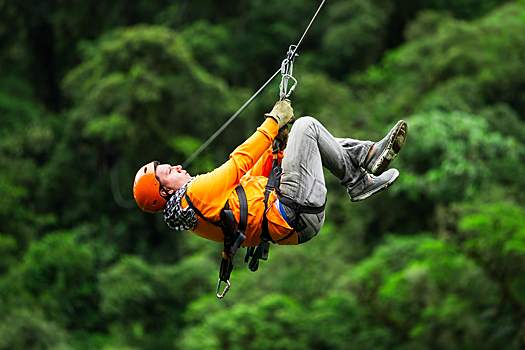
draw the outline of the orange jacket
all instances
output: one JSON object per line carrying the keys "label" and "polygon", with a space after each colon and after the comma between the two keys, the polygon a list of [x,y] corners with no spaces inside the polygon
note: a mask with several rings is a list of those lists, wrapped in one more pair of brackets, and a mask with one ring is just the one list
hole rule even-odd
{"label": "orange jacket", "polygon": [[[200,175],[190,183],[186,192],[195,207],[210,221],[220,221],[220,213],[227,200],[238,224],[240,215],[238,198],[235,189],[240,182],[246,194],[248,203],[248,219],[243,246],[252,247],[256,246],[261,242],[262,224],[265,206],[264,201],[264,188],[267,182],[272,166],[271,142],[278,133],[278,124],[271,118],[267,118],[252,136],[233,151],[228,161],[210,173]],[[267,215],[269,232],[276,243],[286,245],[298,243],[297,232],[285,240],[281,240],[289,234],[292,229],[278,211],[276,201],[277,197],[274,191],[269,197]],[[221,229],[198,217],[196,227],[192,232],[198,236],[218,242],[224,242],[224,236]],[[181,203],[184,208],[188,205],[183,196]],[[282,152],[279,153],[279,162],[282,158]]]}

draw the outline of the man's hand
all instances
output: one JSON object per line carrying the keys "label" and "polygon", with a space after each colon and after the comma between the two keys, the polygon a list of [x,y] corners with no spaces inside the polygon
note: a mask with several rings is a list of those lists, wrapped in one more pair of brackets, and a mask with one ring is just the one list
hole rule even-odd
{"label": "man's hand", "polygon": [[274,119],[278,124],[280,129],[287,125],[294,117],[293,113],[293,109],[291,106],[291,102],[284,100],[286,101],[278,101],[275,105],[270,113],[265,114],[265,117],[270,117]]}
{"label": "man's hand", "polygon": [[285,149],[287,145],[289,133],[289,129],[287,124],[283,128],[279,129],[279,133],[278,134],[275,138],[272,143],[272,147],[274,151],[281,151]]}

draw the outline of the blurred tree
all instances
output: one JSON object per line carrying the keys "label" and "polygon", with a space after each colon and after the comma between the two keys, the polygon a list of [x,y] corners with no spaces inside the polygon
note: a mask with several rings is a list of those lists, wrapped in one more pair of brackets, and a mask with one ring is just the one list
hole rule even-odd
{"label": "blurred tree", "polygon": [[304,331],[304,326],[307,320],[303,318],[304,314],[299,305],[286,296],[277,294],[269,294],[254,303],[236,303],[230,308],[225,309],[220,307],[216,312],[210,313],[205,310],[217,309],[215,300],[207,298],[194,305],[188,314],[190,321],[197,315],[204,313],[208,315],[204,320],[198,319],[193,327],[188,327],[182,337],[176,343],[178,348],[193,349],[211,348],[216,349],[230,349],[234,350],[247,349],[272,350],[311,349],[308,343],[308,334]]}
{"label": "blurred tree", "polygon": [[60,0],[51,2],[4,0],[0,3],[0,37],[5,44],[0,52],[1,62],[0,74],[13,73],[30,82],[40,101],[49,109],[55,112],[61,111],[67,106],[60,91],[60,82],[69,69],[78,63],[79,58],[76,49],[79,42],[84,39],[93,40],[105,32],[113,28],[141,23],[152,23],[157,13],[170,5],[167,1],[161,0],[132,2],[119,1],[108,3],[102,3],[87,1],[66,1]]}
{"label": "blurred tree", "polygon": [[[152,137],[162,146],[172,151],[180,152],[175,136],[182,135],[186,136],[207,134],[215,130],[220,123],[210,117],[207,121],[204,116],[227,115],[234,110],[234,101],[230,96],[226,85],[220,80],[211,76],[194,63],[191,54],[185,47],[181,39],[173,32],[161,27],[138,26],[138,27],[113,31],[102,38],[95,44],[84,48],[85,62],[80,65],[67,76],[64,83],[64,89],[72,98],[75,105],[72,112],[72,118],[86,125],[81,125],[81,133],[88,138],[103,144],[110,144],[114,154],[122,153],[124,144],[127,152],[136,153],[137,149],[128,149],[131,145],[143,150],[145,144],[156,144],[151,140],[145,138]],[[127,141],[130,137],[135,141],[130,145]],[[220,105],[213,102],[221,100]]]}
{"label": "blurred tree", "polygon": [[525,170],[521,165],[525,156],[525,146],[514,138],[491,130],[487,121],[483,117],[460,112],[444,113],[436,110],[432,112],[416,114],[407,119],[410,131],[403,153],[396,161],[395,167],[400,169],[401,175],[397,183],[388,192],[388,196],[394,196],[398,209],[394,213],[388,209],[388,202],[378,201],[374,204],[374,209],[384,213],[380,220],[372,221],[372,227],[378,229],[378,232],[393,231],[412,234],[422,231],[435,231],[440,224],[442,210],[447,211],[451,204],[476,197],[487,187],[498,185],[509,189],[509,196],[522,200],[525,183],[521,180]]}
{"label": "blurred tree", "polygon": [[201,256],[192,257],[175,266],[151,266],[139,258],[127,256],[121,260],[100,276],[100,288],[102,295],[102,311],[114,320],[114,326],[110,329],[131,346],[152,349],[172,349],[175,339],[185,324],[183,314],[189,302],[201,296],[203,292],[210,293],[214,287],[208,277],[214,268],[207,259]]}
{"label": "blurred tree", "polygon": [[325,349],[330,350],[343,349],[362,350],[385,349],[394,349],[397,342],[396,330],[389,327],[385,324],[384,319],[375,314],[368,311],[353,294],[342,289],[339,284],[337,289],[332,291],[327,297],[318,299],[311,307],[309,314],[305,316],[307,325],[306,329],[312,349]]}
{"label": "blurred tree", "polygon": [[71,232],[48,234],[40,241],[33,243],[26,254],[19,270],[22,285],[36,300],[47,316],[58,324],[68,329],[79,329],[90,331],[104,329],[104,320],[99,312],[99,295],[97,289],[95,258],[93,252],[87,244],[79,244]]}
{"label": "blurred tree", "polygon": [[473,347],[480,349],[494,349],[500,344],[512,342],[513,333],[496,331],[492,326],[499,323],[503,329],[507,327],[514,328],[507,315],[499,315],[494,309],[499,303],[498,287],[472,260],[461,254],[455,249],[437,240],[421,236],[412,238],[400,238],[388,237],[385,245],[378,248],[370,258],[365,260],[354,270],[348,273],[348,286],[356,295],[360,304],[371,315],[394,333],[397,344],[409,349],[439,348],[456,349]]}
{"label": "blurred tree", "polygon": [[3,318],[0,327],[0,349],[5,350],[69,350],[73,348],[68,344],[66,332],[53,322],[44,318],[40,312],[22,309],[16,310]]}
{"label": "blurred tree", "polygon": [[[425,13],[408,28],[412,41],[390,52],[380,66],[371,68],[366,73],[357,75],[351,78],[351,84],[365,106],[363,117],[372,123],[377,122],[392,121],[398,116],[404,116],[413,113],[438,108],[450,111],[455,109],[476,113],[489,106],[508,104],[524,120],[525,100],[521,93],[525,79],[521,58],[525,44],[525,21],[522,16],[525,6],[520,2],[505,5],[484,18],[470,22],[459,21],[448,17],[441,17]],[[426,25],[430,22],[435,23],[431,25],[432,30]]]}
{"label": "blurred tree", "polygon": [[[222,304],[213,297],[221,247],[185,233],[169,232],[160,215],[137,215],[139,209],[126,211],[116,205],[111,189],[122,192],[123,202],[132,201],[131,184],[137,167],[153,159],[180,163],[209,136],[277,69],[289,44],[296,43],[320,1],[157,1],[97,3],[86,1],[38,3],[0,0],[0,192],[0,349],[65,349],[100,350],[174,349],[180,347],[345,349],[524,348],[523,234],[525,110],[523,61],[525,42],[525,2],[512,2],[485,16],[503,1],[447,0],[367,2],[359,0],[329,2],[301,48],[295,72],[301,84],[293,96],[296,116],[313,114],[338,136],[379,140],[397,119],[407,118],[411,129],[408,143],[396,164],[403,174],[394,188],[363,203],[352,205],[336,180],[329,178],[327,225],[315,240],[302,247],[275,247],[256,275],[238,266],[233,274],[234,286]],[[278,95],[275,81],[245,113],[242,120],[230,128],[189,169],[192,174],[208,171],[228,158],[227,154],[253,131]],[[385,232],[415,235],[409,238],[384,237]],[[109,174],[117,179],[112,189]]]}
{"label": "blurred tree", "polygon": [[444,113],[437,111],[411,116],[408,120],[411,130],[409,145],[403,152],[403,157],[400,157],[398,165],[404,169],[404,175],[393,191],[404,193],[408,198],[417,201],[421,198],[436,204],[453,202],[471,198],[480,191],[481,186],[492,183],[497,183],[507,186],[515,186],[517,190],[523,190],[525,185],[520,179],[524,170],[520,165],[525,156],[525,147],[513,138],[504,136],[497,132],[491,131],[487,122],[484,118],[460,112]]}
{"label": "blurred tree", "polygon": [[[227,27],[228,35],[216,46],[229,52],[230,72],[224,76],[231,82],[254,88],[276,67],[286,51],[287,46],[297,42],[305,26],[319,4],[317,0],[280,2],[276,1],[230,1],[226,4],[220,1],[201,0],[168,2],[164,0],[127,2],[115,1],[105,4],[88,1],[62,1],[46,2],[3,0],[0,4],[0,38],[4,44],[0,51],[0,73],[13,72],[31,83],[40,101],[54,112],[62,111],[68,104],[60,89],[60,83],[67,72],[79,62],[80,58],[76,49],[80,41],[95,39],[104,33],[119,27],[136,25],[140,23],[158,24],[178,30],[193,26],[194,22],[205,21],[222,30]],[[365,3],[361,0],[339,1],[325,5],[330,9],[319,18],[303,48],[312,67],[319,67],[332,73],[334,78],[344,76],[354,69],[364,69],[368,63],[378,63],[386,49],[394,48],[403,42],[402,34],[407,24],[420,10],[431,9],[450,12],[459,19],[471,19],[480,17],[507,0],[484,1],[481,5],[471,0],[455,2],[442,0],[429,0],[421,2],[398,0]],[[204,57],[200,63],[208,68],[206,62],[214,60],[213,55]],[[318,55],[327,50],[331,55]],[[203,47],[203,52],[211,50]]]}
{"label": "blurred tree", "polygon": [[[39,170],[49,159],[49,153],[55,145],[54,135],[50,121],[52,116],[36,102],[30,87],[18,78],[10,77],[0,82],[0,139],[0,189],[2,196],[0,203],[0,235],[4,252],[3,258],[8,259],[19,257],[30,241],[37,237],[40,231],[54,223],[55,217],[48,208],[42,208],[35,200],[35,190],[41,182]],[[0,271],[5,272],[9,267],[3,264]]]}
{"label": "blurred tree", "polygon": [[329,9],[330,22],[323,37],[322,55],[320,55],[320,59],[325,62],[325,69],[335,77],[341,77],[352,71],[361,70],[372,64],[378,63],[387,46],[388,36],[398,34],[393,32],[387,33],[389,22],[396,16],[404,16],[402,12],[395,12],[396,1],[369,1],[355,0],[353,1],[336,1]]}
{"label": "blurred tree", "polygon": [[477,262],[486,272],[490,277],[499,283],[502,289],[502,296],[506,302],[510,303],[517,315],[525,319],[525,299],[524,295],[525,285],[524,273],[525,245],[525,224],[523,220],[525,213],[522,207],[510,202],[498,202],[486,204],[471,202],[461,206],[462,217],[459,223],[459,234],[457,238],[459,245],[466,254]]}

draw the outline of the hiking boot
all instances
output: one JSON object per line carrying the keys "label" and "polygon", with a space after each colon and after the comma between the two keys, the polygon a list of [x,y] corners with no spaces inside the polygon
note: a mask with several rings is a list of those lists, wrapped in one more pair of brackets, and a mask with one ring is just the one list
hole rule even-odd
{"label": "hiking boot", "polygon": [[[357,202],[365,199],[387,188],[393,184],[397,180],[399,173],[397,169],[391,169],[383,173],[381,176],[369,175],[369,174],[365,175],[361,181],[351,189],[347,188],[347,191],[351,198],[351,202]],[[370,176],[371,180],[369,182],[369,177]]]}
{"label": "hiking boot", "polygon": [[407,123],[401,119],[382,140],[376,143],[374,149],[369,157],[365,162],[364,167],[368,172],[377,176],[381,175],[385,171],[404,145],[407,135]]}

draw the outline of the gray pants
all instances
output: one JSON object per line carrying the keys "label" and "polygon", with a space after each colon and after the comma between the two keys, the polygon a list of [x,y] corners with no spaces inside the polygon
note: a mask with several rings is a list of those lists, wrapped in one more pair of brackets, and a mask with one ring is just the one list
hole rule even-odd
{"label": "gray pants", "polygon": [[[340,180],[341,185],[351,189],[367,174],[362,166],[374,142],[349,139],[334,138],[323,125],[312,117],[302,117],[295,122],[291,131],[282,163],[282,172],[280,190],[282,194],[300,204],[315,207],[321,206],[325,203],[327,190],[325,184],[323,169],[325,167]],[[325,217],[324,212],[317,214],[301,214],[296,228],[298,233],[299,244],[306,242],[317,235],[323,225]],[[296,214],[290,207],[282,206],[290,222],[294,223]]]}

